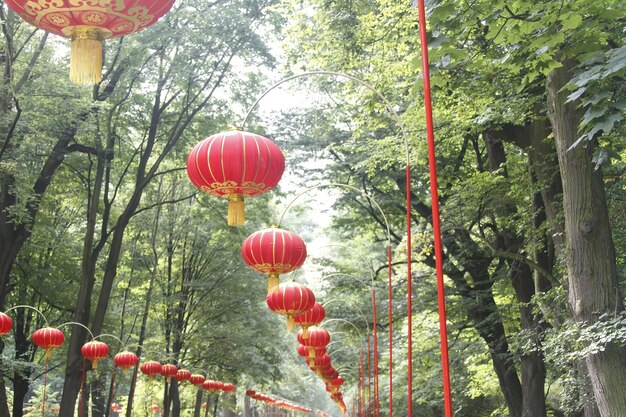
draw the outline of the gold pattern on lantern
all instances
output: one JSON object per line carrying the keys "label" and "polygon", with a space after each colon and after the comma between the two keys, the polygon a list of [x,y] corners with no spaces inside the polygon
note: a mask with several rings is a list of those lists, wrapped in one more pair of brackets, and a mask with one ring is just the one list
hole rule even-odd
{"label": "gold pattern on lantern", "polygon": [[88,11],[81,15],[81,19],[84,23],[88,25],[90,24],[97,25],[101,24],[105,21],[106,17],[104,13],[95,11]]}
{"label": "gold pattern on lantern", "polygon": [[292,264],[286,263],[287,264],[275,263],[260,263],[252,265],[255,270],[262,273],[271,273],[277,270],[281,271],[282,270],[289,270],[293,268]]}
{"label": "gold pattern on lantern", "polygon": [[46,20],[50,23],[54,25],[64,27],[69,25],[70,21],[68,17],[60,13],[51,13],[46,16]]}

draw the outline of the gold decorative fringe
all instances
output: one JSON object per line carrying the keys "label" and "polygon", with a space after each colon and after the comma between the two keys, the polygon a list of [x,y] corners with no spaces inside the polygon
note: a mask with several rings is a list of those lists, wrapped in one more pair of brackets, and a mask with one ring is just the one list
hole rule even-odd
{"label": "gold decorative fringe", "polygon": [[315,357],[315,349],[310,347],[309,348],[309,357],[310,359],[314,359]]}
{"label": "gold decorative fringe", "polygon": [[98,359],[94,359],[92,362],[92,369],[96,370],[97,369]]}
{"label": "gold decorative fringe", "polygon": [[228,226],[238,226],[243,225],[245,220],[244,211],[244,199],[243,195],[239,194],[230,194],[228,197],[229,202],[228,209]]}
{"label": "gold decorative fringe", "polygon": [[275,273],[270,273],[268,276],[268,294],[275,288],[279,286],[280,281],[279,274]]}
{"label": "gold decorative fringe", "polygon": [[293,316],[288,316],[287,321],[287,330],[290,332],[294,330],[295,328],[295,320]]}
{"label": "gold decorative fringe", "polygon": [[103,43],[98,31],[81,31],[72,36],[71,48],[70,71],[70,80],[74,83],[80,85],[92,85],[100,82],[102,77],[102,55]]}
{"label": "gold decorative fringe", "polygon": [[308,340],[309,339],[309,335],[308,326],[303,326],[302,329],[303,330],[302,337],[304,340]]}

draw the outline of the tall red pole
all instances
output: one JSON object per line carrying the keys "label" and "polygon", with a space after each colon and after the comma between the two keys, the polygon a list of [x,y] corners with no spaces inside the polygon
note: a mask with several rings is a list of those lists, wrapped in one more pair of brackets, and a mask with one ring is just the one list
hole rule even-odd
{"label": "tall red pole", "polygon": [[371,417],[372,400],[371,385],[372,374],[371,369],[371,339],[370,334],[368,328],[367,341],[367,392],[366,411],[367,417]]}
{"label": "tall red pole", "polygon": [[393,417],[393,344],[393,300],[392,277],[392,252],[390,243],[388,243],[387,252],[388,274],[388,313],[389,323],[388,327],[389,339],[389,412],[389,417]]}
{"label": "tall red pole", "polygon": [[434,134],[432,110],[432,104],[430,80],[426,23],[424,0],[418,0],[419,22],[422,60],[425,118],[427,131],[428,153],[431,193],[434,248],[435,254],[440,332],[440,339],[443,383],[444,387],[444,417],[452,417],[452,404],[450,382],[446,317],[445,294],[443,275],[443,266],[439,207]]}
{"label": "tall red pole", "polygon": [[373,356],[374,378],[374,417],[379,417],[379,392],[378,379],[379,375],[378,364],[378,349],[377,326],[377,320],[376,297],[376,291],[372,281],[372,288],[371,292],[373,311]]}

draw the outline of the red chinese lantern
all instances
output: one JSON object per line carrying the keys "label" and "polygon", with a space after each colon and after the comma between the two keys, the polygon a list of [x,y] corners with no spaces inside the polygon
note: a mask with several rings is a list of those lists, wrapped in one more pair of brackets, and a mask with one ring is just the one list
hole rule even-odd
{"label": "red chinese lantern", "polygon": [[136,354],[126,351],[122,351],[114,356],[114,362],[116,366],[123,368],[125,374],[128,369],[134,367],[138,363],[139,359]]}
{"label": "red chinese lantern", "polygon": [[254,390],[248,389],[250,390],[246,390],[246,394],[247,396],[251,396],[251,397],[255,395],[256,394],[255,390]]}
{"label": "red chinese lantern", "polygon": [[279,275],[293,271],[303,264],[307,255],[306,246],[303,240],[297,234],[275,227],[258,231],[247,237],[243,243],[241,252],[244,260],[250,267],[258,272],[268,275],[268,292],[279,284]]}
{"label": "red chinese lantern", "polygon": [[315,358],[316,349],[325,348],[330,342],[330,334],[324,329],[317,326],[313,326],[308,329],[309,333],[309,339],[298,340],[303,344],[309,348],[309,358]]}
{"label": "red chinese lantern", "polygon": [[344,382],[343,378],[338,376],[338,377],[335,378],[330,382],[333,386],[340,387]]}
{"label": "red chinese lantern", "polygon": [[267,294],[266,301],[269,308],[276,313],[282,315],[287,316],[288,320],[287,325],[287,330],[293,330],[295,326],[294,316],[302,314],[310,310],[313,306],[315,302],[315,297],[312,290],[305,285],[294,282],[287,282],[280,285],[272,290]]}
{"label": "red chinese lantern", "polygon": [[97,365],[98,361],[104,358],[108,355],[109,349],[108,345],[100,341],[95,340],[90,342],[85,343],[81,348],[81,353],[84,358],[91,361],[93,369],[97,369]]}
{"label": "red chinese lantern", "polygon": [[145,28],[153,24],[171,8],[175,0],[137,0],[129,1],[115,0],[100,1],[88,0],[5,0],[8,6],[29,23],[48,32],[71,39],[71,54],[70,79],[76,84],[96,84],[101,81],[102,45],[105,39],[121,37]]}
{"label": "red chinese lantern", "polygon": [[236,388],[234,384],[230,383],[224,383],[223,386],[222,390],[225,392],[231,392],[235,391]]}
{"label": "red chinese lantern", "polygon": [[57,348],[64,343],[64,336],[63,332],[58,329],[49,327],[37,330],[33,333],[32,338],[33,343],[39,347],[45,350],[46,359],[50,356],[52,350]]}
{"label": "red chinese lantern", "polygon": [[161,366],[160,374],[165,377],[168,382],[170,381],[170,378],[176,375],[178,371],[178,369],[175,365],[171,364],[165,364]]}
{"label": "red chinese lantern", "polygon": [[0,336],[3,335],[7,334],[12,328],[13,323],[11,317],[6,314],[2,312],[0,312]]}
{"label": "red chinese lantern", "polygon": [[202,384],[202,388],[207,391],[215,390],[219,389],[217,387],[217,381],[211,380],[205,380]]}
{"label": "red chinese lantern", "polygon": [[270,140],[262,136],[252,133],[240,131],[230,131],[213,135],[197,144],[192,150],[187,160],[187,169],[188,177],[195,186],[204,192],[215,196],[227,198],[229,202],[228,213],[228,223],[231,226],[244,224],[244,198],[262,194],[274,188],[281,179],[285,166],[284,156],[278,146]]}
{"label": "red chinese lantern", "polygon": [[189,381],[191,377],[191,372],[187,370],[183,369],[179,369],[176,374],[176,375],[173,376],[173,378],[180,382]]}
{"label": "red chinese lantern", "polygon": [[143,363],[140,366],[140,371],[149,377],[149,381],[152,381],[156,376],[160,374],[162,365],[159,362],[151,360]]}
{"label": "red chinese lantern", "polygon": [[120,409],[121,407],[120,405],[116,403],[112,403],[111,406],[111,410],[115,411],[114,412]]}
{"label": "red chinese lantern", "polygon": [[193,385],[199,388],[201,386],[202,386],[206,378],[202,375],[198,374],[194,374],[190,376],[189,382]]}
{"label": "red chinese lantern", "polygon": [[314,371],[320,368],[330,365],[331,361],[331,357],[327,354],[322,354],[324,355],[313,357],[315,358],[308,358],[307,357],[306,362],[310,367]]}
{"label": "red chinese lantern", "polygon": [[303,331],[302,338],[307,339],[308,337],[308,329],[309,327],[318,325],[324,320],[325,316],[325,310],[323,306],[319,303],[315,303],[312,308],[308,311],[300,315],[295,316],[294,319],[296,324],[302,327]]}
{"label": "red chinese lantern", "polygon": [[308,347],[304,346],[306,345],[299,344],[297,347],[297,351],[300,357],[307,357],[308,355]]}

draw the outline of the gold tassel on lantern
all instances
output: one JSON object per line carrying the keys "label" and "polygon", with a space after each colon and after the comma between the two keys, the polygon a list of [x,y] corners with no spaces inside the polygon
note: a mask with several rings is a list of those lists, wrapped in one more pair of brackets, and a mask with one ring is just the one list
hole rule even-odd
{"label": "gold tassel on lantern", "polygon": [[293,331],[295,328],[295,320],[293,316],[288,316],[287,321],[287,330],[289,331]]}
{"label": "gold tassel on lantern", "polygon": [[228,207],[228,226],[239,226],[244,224],[245,217],[244,216],[244,196],[240,194],[230,194],[228,197],[229,204]]}
{"label": "gold tassel on lantern", "polygon": [[97,368],[98,360],[96,359],[95,358],[92,362],[92,369],[96,370]]}
{"label": "gold tassel on lantern", "polygon": [[269,293],[275,288],[279,286],[280,281],[279,274],[277,273],[269,273],[268,276],[268,293]]}
{"label": "gold tassel on lantern", "polygon": [[99,83],[101,81],[103,45],[103,34],[101,30],[91,27],[85,28],[78,28],[74,30],[71,36],[70,78],[73,83],[81,85],[91,85]]}

